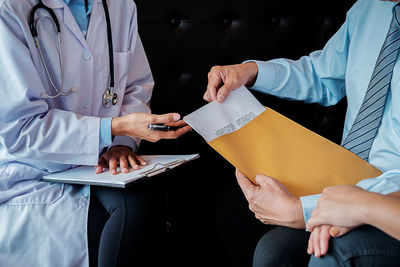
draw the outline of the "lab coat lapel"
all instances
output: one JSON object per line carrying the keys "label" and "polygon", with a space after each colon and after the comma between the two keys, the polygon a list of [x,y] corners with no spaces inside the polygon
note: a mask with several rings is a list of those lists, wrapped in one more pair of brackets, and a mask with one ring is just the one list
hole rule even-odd
{"label": "lab coat lapel", "polygon": [[[107,27],[103,25],[100,24],[103,22],[105,23],[105,16],[97,13],[102,12],[103,9],[101,0],[93,0],[91,12],[91,18],[89,22],[87,36],[86,40],[88,44],[88,45],[93,44],[97,45],[95,40],[92,38],[96,38],[103,29],[100,29],[100,26]],[[99,35],[103,37],[102,33]],[[92,34],[97,33],[94,35]]]}
{"label": "lab coat lapel", "polygon": [[87,47],[87,44],[85,39],[73,15],[68,7],[64,2],[63,0],[43,0],[44,4],[52,9],[61,8],[62,15],[61,16],[63,21],[60,21],[60,24],[64,24],[73,34],[81,43],[83,46]]}

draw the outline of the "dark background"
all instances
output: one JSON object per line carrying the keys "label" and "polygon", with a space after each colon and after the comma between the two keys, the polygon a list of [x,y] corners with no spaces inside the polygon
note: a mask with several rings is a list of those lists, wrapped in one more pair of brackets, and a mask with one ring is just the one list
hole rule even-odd
{"label": "dark background", "polygon": [[[140,33],[155,81],[155,86],[151,105],[153,113],[158,114],[170,112],[179,112],[183,117],[205,104],[202,97],[206,89],[208,72],[213,65],[236,64],[248,59],[267,60],[279,57],[295,59],[321,48],[337,30],[345,19],[346,11],[353,5],[353,0],[320,1],[314,0],[248,0],[244,1],[230,0],[136,0]],[[206,143],[198,134],[192,132],[176,140],[168,141],[164,140],[154,144],[143,141],[139,153],[144,154],[183,154],[200,153],[201,158],[175,170],[164,176],[156,178],[167,189],[169,196],[169,219],[171,226],[166,247],[169,257],[169,266],[223,266],[223,260],[219,256],[215,238],[214,208],[219,196],[226,189],[228,184],[235,183],[234,168],[210,147]],[[284,100],[254,92],[259,101],[308,128],[337,143],[340,141],[346,106],[345,100],[332,107],[322,107],[318,105]]]}

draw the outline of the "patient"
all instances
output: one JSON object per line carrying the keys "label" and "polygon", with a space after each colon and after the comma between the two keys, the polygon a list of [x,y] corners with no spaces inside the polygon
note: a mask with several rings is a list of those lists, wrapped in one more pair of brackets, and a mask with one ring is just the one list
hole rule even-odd
{"label": "patient", "polygon": [[[322,50],[315,51],[297,60],[292,60],[281,58],[268,61],[250,61],[242,64],[212,67],[208,77],[209,81],[204,100],[223,102],[231,91],[244,85],[254,90],[286,99],[299,100],[309,103],[318,103],[325,106],[334,105],[346,96],[348,105],[343,133],[342,146],[382,171],[382,175],[371,179],[362,180],[357,185],[365,190],[387,195],[400,190],[400,104],[400,71],[398,63],[398,56],[400,48],[400,7],[397,1],[359,0],[347,13],[346,21]],[[260,174],[253,178],[257,184],[252,184],[243,173],[236,171],[237,185],[221,197],[220,207],[218,208],[219,232],[221,243],[220,251],[227,254],[225,258],[231,259],[230,266],[263,266],[303,266],[309,264],[310,256],[306,253],[310,233],[304,230],[312,212],[316,208],[320,195],[309,195],[298,198],[293,195],[277,180],[264,174]],[[329,255],[346,251],[341,263],[358,255],[362,251],[373,251],[376,254],[351,262],[355,266],[379,266],[397,265],[400,261],[400,242],[385,233],[370,226],[363,226],[355,229],[330,244]],[[308,251],[321,256],[318,245]],[[312,241],[316,237],[319,226],[314,225]],[[311,263],[318,261],[314,256]],[[325,261],[323,266],[329,265]],[[332,266],[338,265],[335,261]]]}

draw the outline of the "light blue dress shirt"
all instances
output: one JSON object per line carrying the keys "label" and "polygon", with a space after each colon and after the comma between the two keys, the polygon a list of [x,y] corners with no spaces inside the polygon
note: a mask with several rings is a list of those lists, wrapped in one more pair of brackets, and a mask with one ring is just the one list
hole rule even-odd
{"label": "light blue dress shirt", "polygon": [[[379,53],[387,34],[393,15],[393,9],[396,4],[388,1],[366,0],[359,0],[347,13],[346,21],[338,31],[329,41],[322,50],[314,52],[295,61],[287,59],[277,59],[266,62],[256,61],[259,71],[256,82],[252,89],[288,99],[302,100],[311,103],[317,103],[327,106],[335,104],[347,95],[348,106],[343,134],[343,138],[347,135],[360,108]],[[383,172],[381,176],[360,181],[357,185],[367,190],[387,194],[400,190],[400,65],[398,61],[395,66],[391,83],[391,90],[388,95],[384,113],[381,124],[370,153],[369,162]],[[301,196],[304,218],[307,223],[312,211],[316,206],[320,195]]]}
{"label": "light blue dress shirt", "polygon": [[85,0],[64,0],[64,1],[69,8],[80,28],[85,37],[87,32],[89,21],[89,17],[91,10],[93,0],[88,0],[88,11],[86,12],[85,4]]}
{"label": "light blue dress shirt", "polygon": [[[86,38],[88,27],[90,14],[93,0],[88,0],[88,11],[86,12],[85,4],[85,0],[63,0],[68,6],[85,38]],[[100,121],[100,138],[99,143],[100,149],[111,145],[112,143],[111,126],[111,122],[112,118],[102,118]]]}

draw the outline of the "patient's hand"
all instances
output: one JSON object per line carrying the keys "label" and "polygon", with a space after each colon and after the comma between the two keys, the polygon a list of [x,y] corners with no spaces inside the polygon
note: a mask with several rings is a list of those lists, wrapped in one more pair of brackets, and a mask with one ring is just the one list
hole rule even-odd
{"label": "patient's hand", "polygon": [[125,173],[129,172],[129,167],[135,169],[139,169],[139,167],[147,165],[147,163],[130,148],[126,146],[114,146],[108,151],[101,155],[99,159],[98,164],[95,168],[97,174],[103,172],[104,168],[108,168],[113,175],[117,174],[117,166],[120,165],[121,172]]}
{"label": "patient's hand", "polygon": [[324,189],[321,197],[319,198],[317,206],[312,212],[310,218],[307,223],[307,229],[312,232],[314,227],[325,224],[342,226],[345,227],[356,227],[363,224],[363,214],[367,206],[368,200],[371,193],[360,188],[354,185],[344,185],[340,186],[336,186],[328,187]]}
{"label": "patient's hand", "polygon": [[258,72],[258,68],[256,63],[252,62],[246,63],[233,65],[221,66],[213,66],[208,75],[208,81],[207,90],[203,96],[204,100],[210,102],[216,100],[219,102],[223,102],[229,94],[232,91],[244,85],[249,86],[253,85],[256,79]]}
{"label": "patient's hand", "polygon": [[316,258],[323,256],[327,253],[329,247],[329,243],[330,237],[338,237],[342,236],[346,234],[354,228],[340,227],[328,225],[322,225],[320,226],[314,227],[309,239],[307,253],[311,255],[314,254]]}
{"label": "patient's hand", "polygon": [[249,203],[249,208],[255,215],[255,217],[265,224],[279,225],[294,228],[299,228],[304,229],[305,225],[301,202],[300,199],[290,194],[288,191],[280,182],[273,178],[260,174],[256,176],[255,181],[258,185],[254,185],[244,174],[237,170],[236,175],[239,184],[245,196]]}

